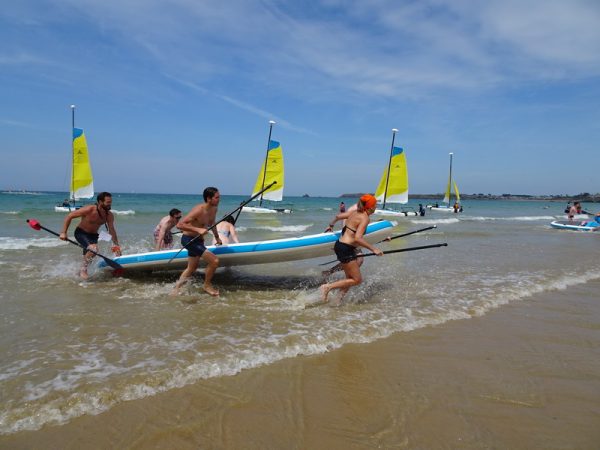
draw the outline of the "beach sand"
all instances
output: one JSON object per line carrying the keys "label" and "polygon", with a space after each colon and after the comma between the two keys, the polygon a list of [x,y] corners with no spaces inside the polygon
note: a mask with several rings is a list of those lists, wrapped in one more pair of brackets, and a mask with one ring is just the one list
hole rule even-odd
{"label": "beach sand", "polygon": [[547,292],[500,308],[483,316],[393,335],[376,343],[349,345],[324,355],[288,359],[265,367],[244,371],[235,376],[211,379],[144,399],[122,403],[103,414],[79,417],[62,426],[46,426],[41,430],[0,437],[0,447],[14,449],[149,448],[172,449],[223,448],[310,448],[345,449],[382,448],[431,449],[445,448],[504,449],[600,449],[600,281],[594,281],[562,291]]}

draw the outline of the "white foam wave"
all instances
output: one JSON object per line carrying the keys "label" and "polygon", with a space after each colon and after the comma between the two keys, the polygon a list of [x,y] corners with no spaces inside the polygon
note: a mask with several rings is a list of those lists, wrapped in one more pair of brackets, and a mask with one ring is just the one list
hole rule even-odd
{"label": "white foam wave", "polygon": [[[165,367],[161,361],[149,358],[129,366],[110,364],[98,349],[90,349],[77,355],[79,362],[68,371],[50,380],[29,387],[27,406],[6,406],[0,414],[0,433],[7,434],[25,430],[36,430],[48,424],[54,425],[66,423],[72,419],[87,414],[98,414],[123,401],[140,399],[194,383],[202,379],[234,375],[242,370],[270,364],[283,359],[304,355],[322,354],[349,343],[366,343],[385,338],[396,332],[402,332],[481,315],[504,304],[550,290],[559,290],[600,278],[600,270],[596,269],[579,274],[568,273],[556,278],[549,277],[547,273],[528,274],[516,273],[482,279],[480,293],[474,293],[477,303],[432,295],[419,316],[410,302],[416,301],[411,297],[401,297],[407,308],[396,309],[396,315],[377,308],[314,308],[304,314],[326,319],[315,327],[306,328],[306,324],[291,327],[285,335],[272,334],[263,340],[254,340],[251,346],[243,346],[233,338],[216,333],[211,335],[211,339],[218,340],[227,348],[219,356],[199,353],[197,359],[178,367]],[[151,368],[142,379],[136,375],[138,381],[119,387],[93,384],[84,391],[67,393],[77,387],[85,385],[87,378],[104,379],[113,374],[123,373],[138,368]],[[377,296],[371,294],[382,283],[373,276],[373,280],[349,294],[351,300],[360,300],[360,296],[379,297],[378,303],[398,302],[397,292],[382,292]],[[171,341],[158,337],[152,341],[171,352],[198,350],[193,343],[195,336],[190,334]],[[302,290],[297,296],[296,301],[303,304],[315,296]],[[122,361],[127,359],[127,352],[138,354],[140,344],[130,344]],[[110,337],[111,346],[119,340],[115,337]],[[66,394],[57,396],[48,395],[57,391]]]}
{"label": "white foam wave", "polygon": [[4,237],[0,237],[0,250],[23,250],[31,248],[49,248],[67,245],[67,242],[62,241],[57,238],[52,238],[48,237],[44,238],[26,238]]}
{"label": "white foam wave", "polygon": [[15,215],[20,214],[20,211],[4,211],[0,212],[0,214]]}
{"label": "white foam wave", "polygon": [[419,224],[447,224],[458,223],[460,219],[454,218],[448,218],[444,219],[433,219],[415,220],[411,220],[412,223]]}
{"label": "white foam wave", "polygon": [[136,211],[132,210],[113,210],[115,209],[111,210],[112,213],[118,215],[134,215]]}
{"label": "white foam wave", "polygon": [[541,221],[554,220],[554,216],[526,216],[504,217],[495,217],[475,216],[470,217],[463,217],[464,220],[481,221]]}

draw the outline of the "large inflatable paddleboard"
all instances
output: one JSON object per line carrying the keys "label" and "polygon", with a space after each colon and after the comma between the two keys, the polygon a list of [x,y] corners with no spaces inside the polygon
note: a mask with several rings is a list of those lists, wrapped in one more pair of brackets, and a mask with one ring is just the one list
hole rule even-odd
{"label": "large inflatable paddleboard", "polygon": [[[323,233],[300,237],[215,246],[211,245],[206,248],[219,257],[220,267],[281,262],[328,256],[335,256],[333,252],[333,245],[340,235],[340,231],[333,233]],[[180,270],[186,267],[188,254],[186,249],[182,250],[169,264],[169,261],[177,254],[178,249],[125,255],[113,258],[127,271],[132,270]],[[368,224],[364,237],[369,243],[373,244],[391,235],[392,230],[396,223],[384,220]],[[105,262],[101,260],[99,268],[108,268]],[[200,259],[201,267],[205,263]]]}
{"label": "large inflatable paddleboard", "polygon": [[550,224],[553,228],[566,230],[579,231],[600,231],[600,223],[595,221],[589,220],[580,222],[578,221],[554,221]]}

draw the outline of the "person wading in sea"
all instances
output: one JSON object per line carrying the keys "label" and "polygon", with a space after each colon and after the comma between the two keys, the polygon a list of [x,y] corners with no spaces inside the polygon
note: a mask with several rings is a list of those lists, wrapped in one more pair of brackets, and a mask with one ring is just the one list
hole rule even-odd
{"label": "person wading in sea", "polygon": [[330,283],[326,283],[320,286],[323,303],[327,302],[329,292],[334,289],[340,289],[341,293],[335,303],[330,303],[334,306],[339,306],[344,296],[350,287],[358,285],[362,282],[362,276],[360,270],[360,265],[356,259],[360,257],[357,253],[358,247],[364,247],[379,256],[383,255],[382,251],[368,243],[363,236],[370,221],[370,217],[375,211],[377,202],[374,196],[367,194],[361,196],[356,206],[356,210],[338,214],[330,224],[326,231],[332,231],[335,224],[338,220],[346,219],[341,236],[334,246],[334,250],[347,278]]}
{"label": "person wading in sea", "polygon": [[178,209],[174,208],[170,210],[169,215],[162,218],[154,230],[153,235],[155,242],[155,251],[159,251],[165,249],[169,249],[173,247],[173,235],[171,231],[172,229],[182,217],[182,212]]}
{"label": "person wading in sea", "polygon": [[[177,295],[182,285],[194,274],[198,267],[201,258],[206,262],[205,277],[203,288],[206,292],[213,296],[219,296],[219,291],[214,288],[211,283],[214,274],[219,264],[218,258],[211,252],[206,249],[203,236],[215,222],[216,215],[220,199],[220,194],[217,188],[213,187],[207,187],[203,193],[203,198],[205,203],[196,205],[192,209],[182,220],[177,223],[177,228],[183,232],[181,240],[182,246],[186,247],[188,252],[188,261],[187,268],[183,271],[172,292],[172,295]],[[217,231],[216,226],[212,230],[216,245],[223,245]]]}
{"label": "person wading in sea", "polygon": [[[60,236],[60,240],[67,240],[67,234],[71,221],[76,218],[82,218],[74,232],[74,238],[86,249],[90,249],[98,253],[97,243],[99,239],[104,240],[98,233],[99,229],[103,224],[108,232],[107,240],[112,239],[113,244],[112,251],[116,256],[121,256],[121,252],[116,231],[114,225],[114,216],[111,212],[112,200],[112,195],[107,192],[101,192],[97,197],[97,203],[94,205],[89,205],[69,213],[65,218],[62,230]],[[83,263],[79,274],[81,278],[88,279],[88,267],[95,255],[87,250],[83,250]],[[101,231],[103,235],[107,233]]]}

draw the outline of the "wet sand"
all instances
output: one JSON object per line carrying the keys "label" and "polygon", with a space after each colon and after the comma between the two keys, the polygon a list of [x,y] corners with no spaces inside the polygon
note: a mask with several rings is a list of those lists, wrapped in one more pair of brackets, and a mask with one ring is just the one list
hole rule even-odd
{"label": "wet sand", "polygon": [[228,377],[206,380],[190,386],[140,400],[122,403],[104,414],[77,418],[65,425],[0,437],[0,447],[14,449],[149,448],[172,449],[223,448],[322,448],[335,449],[390,448],[589,449],[600,447],[600,281],[594,281],[562,291],[547,292],[500,308],[483,316],[399,334],[373,344],[349,345],[324,355],[295,358]]}

